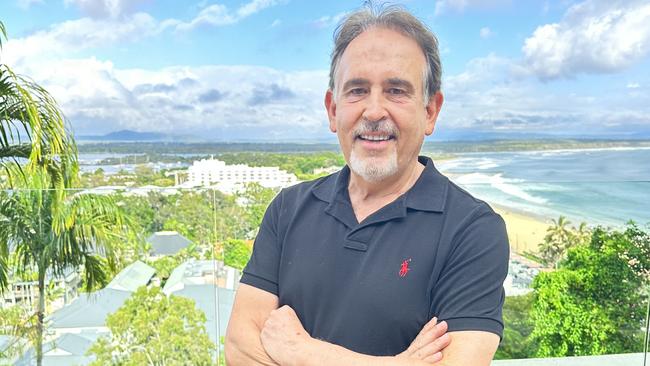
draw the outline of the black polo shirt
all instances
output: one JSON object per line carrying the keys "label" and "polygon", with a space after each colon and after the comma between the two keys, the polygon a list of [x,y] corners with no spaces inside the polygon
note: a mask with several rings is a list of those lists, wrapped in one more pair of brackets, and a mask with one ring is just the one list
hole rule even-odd
{"label": "black polo shirt", "polygon": [[397,199],[366,218],[361,223],[357,222],[348,194],[349,167],[329,176],[285,189],[276,197],[267,210],[254,245],[252,256],[240,281],[278,295],[280,305],[289,305],[294,309],[306,330],[313,337],[337,344],[354,351],[372,355],[395,355],[405,350],[426,323],[435,316],[448,322],[449,331],[476,330],[491,332],[501,336],[503,331],[502,310],[504,299],[503,282],[507,274],[509,249],[504,221],[487,204],[474,198],[438,172],[430,158],[420,157],[425,169],[413,187]]}

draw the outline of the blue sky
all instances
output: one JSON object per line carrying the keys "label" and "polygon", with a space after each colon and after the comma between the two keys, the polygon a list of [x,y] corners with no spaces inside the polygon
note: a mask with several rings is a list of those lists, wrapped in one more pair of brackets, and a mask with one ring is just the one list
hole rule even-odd
{"label": "blue sky", "polygon": [[[123,129],[193,135],[215,140],[323,140],[335,137],[329,132],[322,100],[326,88],[333,29],[342,16],[362,4],[356,1],[256,0],[231,1],[123,0],[3,0],[0,5],[0,20],[5,23],[10,37],[0,55],[0,61],[43,84],[59,101],[77,135],[101,134]],[[439,37],[443,67],[443,89],[446,99],[434,136],[440,139],[470,138],[477,136],[565,136],[617,138],[650,137],[650,13],[648,1],[622,1],[406,0],[398,1],[426,23]]]}

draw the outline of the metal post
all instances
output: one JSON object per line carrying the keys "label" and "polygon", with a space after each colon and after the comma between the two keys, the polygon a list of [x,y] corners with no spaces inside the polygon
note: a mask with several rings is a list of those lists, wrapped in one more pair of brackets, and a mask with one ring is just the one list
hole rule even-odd
{"label": "metal post", "polygon": [[646,366],[646,362],[648,357],[648,340],[650,332],[650,292],[649,290],[648,299],[648,309],[646,310],[645,317],[645,337],[643,337],[643,366]]}
{"label": "metal post", "polygon": [[212,257],[214,274],[215,294],[215,310],[216,332],[217,337],[216,338],[217,353],[216,356],[216,364],[219,365],[220,354],[221,350],[220,324],[219,305],[218,275],[218,268],[216,258],[215,251],[217,232],[217,220],[216,199],[216,195],[215,188],[212,189],[213,207],[213,224],[214,236],[215,242],[211,243],[212,251]]}

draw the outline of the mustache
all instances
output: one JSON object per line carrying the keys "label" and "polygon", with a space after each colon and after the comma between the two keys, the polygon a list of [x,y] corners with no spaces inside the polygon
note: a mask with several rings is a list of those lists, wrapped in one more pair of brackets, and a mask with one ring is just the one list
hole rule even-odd
{"label": "mustache", "polygon": [[376,121],[370,121],[366,119],[362,119],[357,125],[354,129],[353,132],[355,138],[365,134],[374,133],[379,133],[391,136],[396,138],[399,137],[399,131],[396,126],[394,122],[387,118]]}

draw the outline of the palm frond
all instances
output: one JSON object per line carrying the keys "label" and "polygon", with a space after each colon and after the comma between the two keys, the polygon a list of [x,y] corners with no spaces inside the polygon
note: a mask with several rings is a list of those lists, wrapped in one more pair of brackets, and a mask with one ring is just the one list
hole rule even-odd
{"label": "palm frond", "polygon": [[31,154],[32,146],[29,144],[23,143],[21,144],[0,146],[0,160],[10,158],[21,158],[28,159]]}
{"label": "palm frond", "polygon": [[7,36],[6,29],[3,23],[0,20],[0,51],[2,47],[2,38],[6,39],[8,38]]}
{"label": "palm frond", "polygon": [[74,182],[77,178],[78,167],[77,148],[71,133],[67,128],[66,121],[54,98],[44,89],[36,83],[26,77],[15,74],[8,66],[0,64],[0,149],[5,149],[5,154],[0,157],[0,161],[5,161],[8,157],[16,158],[16,156],[9,156],[11,152],[20,153],[17,157],[24,158],[26,150],[23,146],[28,142],[30,146],[28,158],[27,169],[31,170],[40,167],[44,168],[53,176],[52,183],[53,187],[63,188],[68,183]]}

